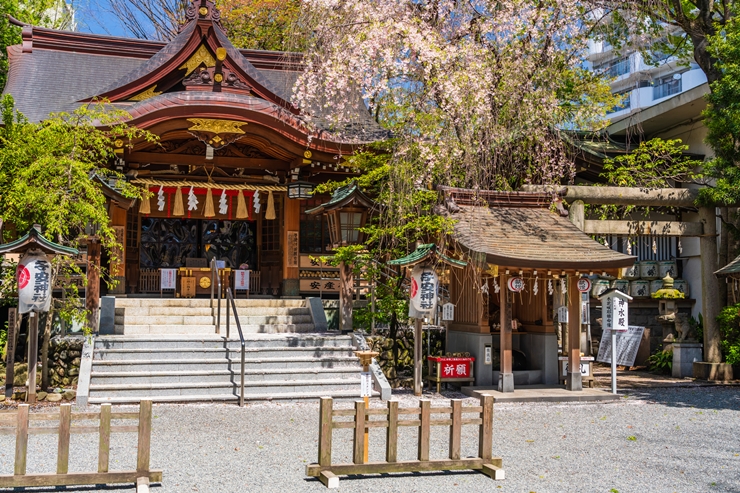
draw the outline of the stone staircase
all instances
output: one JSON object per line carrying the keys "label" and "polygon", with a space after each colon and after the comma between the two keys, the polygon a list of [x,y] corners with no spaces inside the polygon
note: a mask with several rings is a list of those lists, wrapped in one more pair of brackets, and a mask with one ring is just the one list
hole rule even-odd
{"label": "stone staircase", "polygon": [[[117,298],[115,302],[115,334],[132,335],[216,335],[216,302],[209,299],[153,298]],[[305,300],[263,299],[237,299],[235,302],[244,334],[269,333],[310,333],[314,331],[313,321]],[[226,300],[221,300],[221,334],[225,334],[226,316]],[[232,336],[237,332],[232,318]]]}
{"label": "stone staircase", "polygon": [[[145,398],[161,402],[237,401],[240,390],[240,343],[238,339],[227,339],[217,336],[177,336],[125,335],[121,336],[100,336],[95,340],[89,387],[89,403],[133,403]],[[269,400],[278,399],[297,400],[324,396],[343,397],[358,397],[361,366],[353,353],[352,336],[317,334],[246,334],[245,400]],[[261,319],[247,325],[252,328],[264,326]],[[264,316],[251,313],[243,316],[247,320]],[[277,325],[289,325],[280,323],[284,319],[276,318]],[[291,315],[269,315],[279,317]]]}

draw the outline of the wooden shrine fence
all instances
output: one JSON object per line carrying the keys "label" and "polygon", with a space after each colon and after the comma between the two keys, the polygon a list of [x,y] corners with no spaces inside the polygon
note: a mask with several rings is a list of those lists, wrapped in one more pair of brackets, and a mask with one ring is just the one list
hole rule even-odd
{"label": "wooden shrine fence", "polygon": [[[333,400],[327,397],[321,398],[318,462],[307,466],[306,476],[317,477],[329,488],[338,487],[338,475],[345,475],[470,469],[479,470],[494,479],[504,479],[501,457],[492,457],[493,396],[482,396],[480,406],[462,406],[462,400],[452,399],[449,407],[431,407],[431,400],[421,400],[418,408],[399,408],[396,400],[388,401],[387,408],[366,408],[364,401],[356,400],[354,409],[333,409]],[[353,463],[332,464],[332,439],[333,429],[353,428]],[[365,462],[364,447],[364,433],[371,428],[386,428],[386,457],[384,462]],[[400,427],[418,427],[417,460],[397,461],[398,432]],[[449,426],[449,459],[430,460],[430,426]],[[478,458],[461,458],[461,429],[462,425],[479,425],[479,445]],[[353,421],[334,421],[334,417],[352,416]],[[478,417],[462,419],[463,414],[475,413]],[[442,419],[430,419],[435,414],[448,415]],[[398,419],[404,415],[413,415],[418,419]],[[381,416],[379,420],[370,420],[369,416]]]}
{"label": "wooden shrine fence", "polygon": [[[0,487],[22,487],[134,483],[138,485],[162,481],[162,470],[150,470],[150,451],[152,416],[152,401],[141,401],[139,413],[111,412],[111,404],[102,404],[99,412],[71,413],[71,404],[62,404],[58,413],[37,413],[29,414],[29,406],[25,404],[19,406],[18,411],[0,414],[0,435],[16,435],[14,475],[0,475]],[[57,473],[26,474],[28,436],[41,434],[58,434]],[[99,433],[98,472],[69,473],[70,434]],[[136,470],[122,471],[109,471],[110,445],[111,434],[123,432],[138,432],[137,463]],[[56,426],[41,426],[29,427],[29,422],[59,420]],[[99,419],[99,426],[72,426],[73,421],[89,421]],[[138,420],[137,425],[111,425],[111,420]]]}

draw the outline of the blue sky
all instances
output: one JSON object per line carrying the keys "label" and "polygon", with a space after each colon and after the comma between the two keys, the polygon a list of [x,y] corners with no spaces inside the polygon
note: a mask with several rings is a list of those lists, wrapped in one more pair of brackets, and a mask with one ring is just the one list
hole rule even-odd
{"label": "blue sky", "polygon": [[126,32],[119,20],[109,12],[110,6],[107,0],[73,0],[72,3],[75,7],[76,13],[76,19],[79,31],[100,34],[107,34],[117,36],[131,37],[130,33]]}

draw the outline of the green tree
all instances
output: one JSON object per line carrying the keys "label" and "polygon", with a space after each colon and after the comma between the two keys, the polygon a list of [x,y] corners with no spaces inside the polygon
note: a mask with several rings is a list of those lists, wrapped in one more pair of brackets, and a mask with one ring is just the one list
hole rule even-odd
{"label": "green tree", "polygon": [[702,200],[707,203],[730,204],[740,203],[740,20],[734,16],[725,25],[720,33],[710,37],[710,52],[717,61],[716,66],[722,75],[710,84],[711,92],[707,97],[708,106],[704,113],[705,121],[708,131],[706,142],[714,149],[715,157],[706,165],[705,172],[715,179],[715,186],[702,191]]}
{"label": "green tree", "polygon": [[[10,224],[17,233],[23,234],[34,224],[40,224],[44,235],[58,243],[76,248],[85,243],[92,225],[104,249],[112,255],[118,245],[108,217],[105,197],[97,177],[110,178],[118,175],[107,167],[116,158],[114,142],[118,141],[121,146],[130,145],[135,140],[155,141],[154,135],[126,124],[127,113],[117,110],[102,102],[83,105],[71,113],[54,114],[41,123],[31,123],[15,111],[12,96],[5,96],[1,101],[3,125],[0,129],[0,209],[6,224]],[[52,273],[52,285],[58,285],[67,292],[62,300],[56,300],[47,318],[42,347],[43,384],[48,386],[47,359],[52,317],[55,311],[66,321],[84,321],[86,313],[79,303],[76,285],[70,281],[72,277],[81,275],[80,269],[71,258],[55,257]],[[120,180],[121,194],[131,198],[139,197],[139,189]],[[4,282],[4,297],[12,296],[16,290],[15,286]]]}
{"label": "green tree", "polygon": [[21,29],[9,23],[8,14],[21,21],[34,25],[57,29],[71,29],[73,25],[73,11],[64,0],[26,0],[22,2],[15,0],[0,0],[0,87],[4,87],[6,81],[8,69],[7,47],[21,43]]}
{"label": "green tree", "polygon": [[234,45],[240,48],[250,49],[284,51],[302,51],[305,47],[305,40],[298,28],[298,21],[302,2],[298,0],[218,0],[217,5],[222,13],[221,21],[227,34]]}

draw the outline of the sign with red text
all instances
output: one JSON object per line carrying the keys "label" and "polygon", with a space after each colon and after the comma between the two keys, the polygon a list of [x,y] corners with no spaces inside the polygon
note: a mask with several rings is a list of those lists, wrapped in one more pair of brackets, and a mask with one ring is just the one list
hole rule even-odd
{"label": "sign with red text", "polygon": [[249,291],[250,271],[248,270],[236,270],[234,274],[234,291]]}

